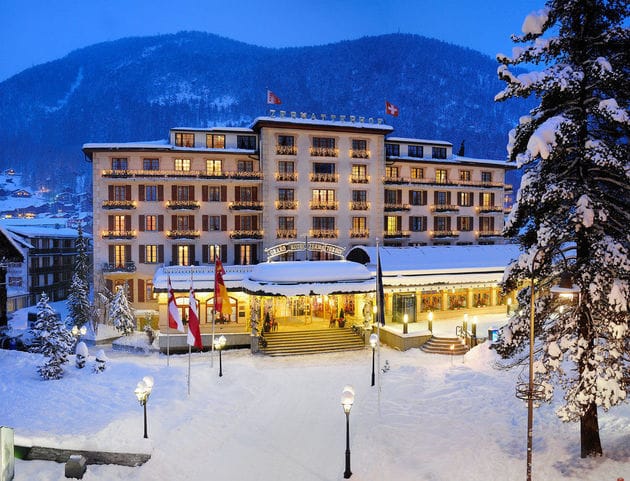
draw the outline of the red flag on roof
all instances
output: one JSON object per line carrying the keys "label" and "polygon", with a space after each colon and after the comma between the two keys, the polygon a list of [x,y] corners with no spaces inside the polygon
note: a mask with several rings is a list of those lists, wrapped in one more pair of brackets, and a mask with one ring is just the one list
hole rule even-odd
{"label": "red flag on roof", "polygon": [[272,104],[277,105],[281,104],[281,101],[279,97],[271,91],[267,89],[267,104]]}
{"label": "red flag on roof", "polygon": [[228,292],[223,279],[225,271],[219,258],[217,257],[215,264],[215,282],[214,286],[215,304],[215,312],[217,312],[229,316],[231,313],[231,309]]}
{"label": "red flag on roof", "polygon": [[180,313],[175,300],[175,297],[171,282],[170,276],[168,276],[168,323],[170,328],[176,329],[181,332],[184,332],[184,327],[181,318]]}
{"label": "red flag on roof", "polygon": [[189,298],[189,311],[188,328],[187,343],[192,346],[202,349],[203,347],[200,329],[198,310],[193,288],[191,284]]}
{"label": "red flag on roof", "polygon": [[399,113],[399,109],[396,105],[389,103],[391,102],[386,101],[386,113],[395,117],[398,117]]}

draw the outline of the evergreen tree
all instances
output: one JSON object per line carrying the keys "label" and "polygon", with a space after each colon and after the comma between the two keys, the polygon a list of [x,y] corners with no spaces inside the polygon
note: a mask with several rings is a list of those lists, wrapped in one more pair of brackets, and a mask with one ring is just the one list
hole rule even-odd
{"label": "evergreen tree", "polygon": [[[518,197],[505,228],[506,236],[518,236],[523,252],[506,270],[503,283],[506,290],[523,287],[518,296],[520,307],[504,329],[497,349],[503,356],[515,356],[527,345],[529,334],[529,277],[536,277],[535,332],[541,342],[535,353],[536,381],[542,384],[549,401],[555,388],[563,390],[564,402],[557,412],[561,420],[581,422],[581,457],[602,455],[597,408],[609,409],[627,399],[630,356],[628,303],[630,274],[628,226],[630,222],[629,159],[630,119],[628,115],[630,88],[629,74],[630,34],[627,21],[629,12],[628,0],[548,0],[546,8],[528,16],[523,24],[523,36],[513,36],[513,41],[524,45],[515,47],[511,57],[499,55],[499,76],[508,85],[495,98],[500,101],[515,97],[536,96],[540,103],[510,133],[509,156],[524,172]],[[577,303],[561,310],[546,288],[567,268],[580,290]],[[510,70],[511,65],[540,65],[540,70],[515,76]]]}
{"label": "evergreen tree", "polygon": [[90,285],[89,278],[89,258],[87,252],[87,241],[83,235],[82,225],[79,222],[78,229],[78,235],[75,242],[75,246],[77,253],[74,263],[74,271],[69,295],[67,301],[69,315],[66,321],[70,329],[74,326],[81,327],[88,323],[92,317],[93,309],[90,303],[89,296]]}
{"label": "evergreen tree", "polygon": [[42,294],[37,306],[38,311],[37,318],[31,329],[33,340],[31,351],[43,354],[47,359],[45,363],[37,368],[41,377],[46,380],[55,379],[59,379],[64,376],[63,365],[68,361],[68,357],[74,346],[75,340],[71,333],[60,319],[57,314],[48,303],[48,298],[46,294]]}
{"label": "evergreen tree", "polygon": [[84,283],[88,286],[90,285],[90,260],[88,254],[88,241],[83,234],[82,222],[81,224],[80,221],[77,228],[78,234],[75,244],[75,248],[77,253],[74,263],[74,271]]}
{"label": "evergreen tree", "polygon": [[125,288],[120,287],[116,292],[109,306],[109,320],[116,329],[126,335],[131,334],[135,328],[135,317],[132,309],[128,301]]}

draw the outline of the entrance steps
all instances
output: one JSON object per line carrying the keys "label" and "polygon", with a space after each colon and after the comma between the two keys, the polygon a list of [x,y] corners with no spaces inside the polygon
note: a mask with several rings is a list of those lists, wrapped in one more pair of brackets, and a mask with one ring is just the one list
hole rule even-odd
{"label": "entrance steps", "polygon": [[[421,349],[425,352],[434,354],[455,355],[464,355],[469,349],[459,337],[442,337],[432,336],[426,343],[421,346]],[[452,345],[454,349],[450,349]]]}
{"label": "entrance steps", "polygon": [[259,350],[263,353],[272,356],[277,356],[300,355],[321,353],[364,349],[365,346],[362,337],[351,328],[340,328],[336,327],[327,329],[298,331],[276,332],[265,333],[264,337],[267,342],[267,346]]}

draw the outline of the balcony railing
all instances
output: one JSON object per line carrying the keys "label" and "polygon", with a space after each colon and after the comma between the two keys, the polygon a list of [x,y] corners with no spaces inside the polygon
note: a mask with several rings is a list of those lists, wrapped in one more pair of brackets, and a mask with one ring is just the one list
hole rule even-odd
{"label": "balcony railing", "polygon": [[447,204],[435,204],[430,207],[431,212],[457,212],[460,210],[459,206],[455,205]]}
{"label": "balcony railing", "polygon": [[479,206],[477,210],[481,213],[501,213],[505,212],[503,206],[494,205],[492,206]]}
{"label": "balcony railing", "polygon": [[309,237],[316,238],[337,238],[338,236],[338,231],[335,229],[311,229],[309,232]]}
{"label": "balcony railing", "polygon": [[276,145],[276,154],[279,155],[297,155],[297,146],[292,146]]}
{"label": "balcony railing", "polygon": [[368,238],[369,236],[369,231],[365,229],[352,229],[350,232],[350,237],[353,238]]}
{"label": "balcony railing", "polygon": [[501,230],[487,230],[482,231],[479,231],[478,235],[480,236],[478,237],[502,237],[503,234]]}
{"label": "balcony railing", "polygon": [[436,238],[457,237],[459,234],[459,232],[454,230],[435,230],[430,232],[431,236],[434,238]]}
{"label": "balcony railing", "polygon": [[263,179],[263,173],[259,171],[244,172],[246,171],[224,172],[213,171],[185,170],[139,170],[102,170],[102,177],[113,178],[189,178],[216,179],[223,179],[228,178],[244,180],[259,180]]}
{"label": "balcony railing", "polygon": [[370,151],[366,149],[350,149],[349,153],[351,158],[357,158],[368,159],[370,156]]}
{"label": "balcony railing", "polygon": [[235,230],[230,232],[230,238],[235,239],[263,239],[263,230]]}
{"label": "balcony railing", "polygon": [[276,201],[275,206],[276,204],[276,209],[281,210],[293,210],[297,209],[298,203],[297,201],[293,200],[278,200],[280,201]]}
{"label": "balcony railing", "polygon": [[408,211],[412,208],[409,204],[397,203],[385,203],[384,206],[384,212],[404,211]]}
{"label": "balcony railing", "polygon": [[107,239],[130,239],[136,237],[136,231],[131,230],[129,231],[123,231],[116,230],[112,231],[102,231],[102,238]]}
{"label": "balcony railing", "polygon": [[194,210],[200,208],[200,202],[192,200],[185,201],[187,200],[170,200],[172,201],[167,201],[166,206],[168,209],[177,210]]}
{"label": "balcony railing", "polygon": [[298,174],[295,172],[277,172],[276,175],[276,181],[289,181],[294,182],[298,180]]}
{"label": "balcony railing", "polygon": [[103,209],[119,209],[123,210],[134,209],[136,208],[136,202],[131,200],[108,200],[103,202],[103,206],[102,204]]}
{"label": "balcony railing", "polygon": [[311,173],[310,178],[311,182],[338,182],[338,174],[322,173]]}
{"label": "balcony railing", "polygon": [[394,177],[390,176],[385,176],[387,177],[383,177],[383,183],[386,184],[408,184],[410,180],[404,177],[397,177],[399,176]]}
{"label": "balcony railing", "polygon": [[259,211],[263,209],[263,202],[259,201],[235,201],[229,203],[228,207],[232,210],[252,210]]}
{"label": "balcony railing", "polygon": [[311,210],[337,210],[338,208],[338,202],[336,201],[310,201],[309,205]]}
{"label": "balcony railing", "polygon": [[404,231],[400,230],[402,231],[385,231],[384,233],[384,237],[389,239],[396,238],[407,238],[411,235],[408,231]]}
{"label": "balcony railing", "polygon": [[339,150],[337,148],[315,147],[310,147],[310,155],[314,157],[338,157]]}
{"label": "balcony railing", "polygon": [[114,272],[136,272],[136,264],[132,261],[127,261],[122,263],[104,263],[102,268],[103,272],[113,273]]}
{"label": "balcony railing", "polygon": [[292,239],[297,238],[297,230],[293,229],[278,229],[276,232],[276,237],[280,239]]}
{"label": "balcony railing", "polygon": [[263,180],[263,173],[258,171],[238,171],[236,172],[229,172],[228,175],[231,179],[242,180]]}
{"label": "balcony railing", "polygon": [[224,179],[229,178],[229,174],[228,172],[218,171],[208,171],[204,172],[200,172],[199,175],[200,178],[209,179]]}
{"label": "balcony railing", "polygon": [[350,180],[351,183],[360,184],[364,184],[369,183],[369,176],[351,175]]}
{"label": "balcony railing", "polygon": [[166,232],[166,237],[173,239],[194,239],[200,237],[200,231],[196,230],[171,230]]}
{"label": "balcony railing", "polygon": [[369,202],[363,201],[351,201],[350,204],[350,209],[353,210],[369,210],[370,206]]}

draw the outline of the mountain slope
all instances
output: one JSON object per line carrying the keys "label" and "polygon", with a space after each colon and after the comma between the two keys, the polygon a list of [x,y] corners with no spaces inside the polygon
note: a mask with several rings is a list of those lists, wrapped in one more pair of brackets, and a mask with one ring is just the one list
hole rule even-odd
{"label": "mountain slope", "polygon": [[457,149],[462,140],[466,140],[466,155],[504,159],[507,133],[524,109],[514,103],[495,104],[492,97],[503,87],[496,77],[496,62],[478,52],[415,35],[398,34],[369,37],[322,46],[277,49],[263,48],[200,32],[182,32],[172,35],[125,39],[93,45],[73,52],[64,58],[28,69],[0,84],[0,168],[12,167],[24,172],[34,186],[44,183],[53,188],[68,184],[68,173],[79,175],[90,172],[79,148],[86,142],[149,140],[165,138],[169,128],[176,126],[246,125],[257,116],[266,114],[265,93],[267,86],[281,97],[283,109],[301,112],[383,117],[385,98],[401,108],[400,118],[384,118],[395,127],[394,135],[451,140]]}

